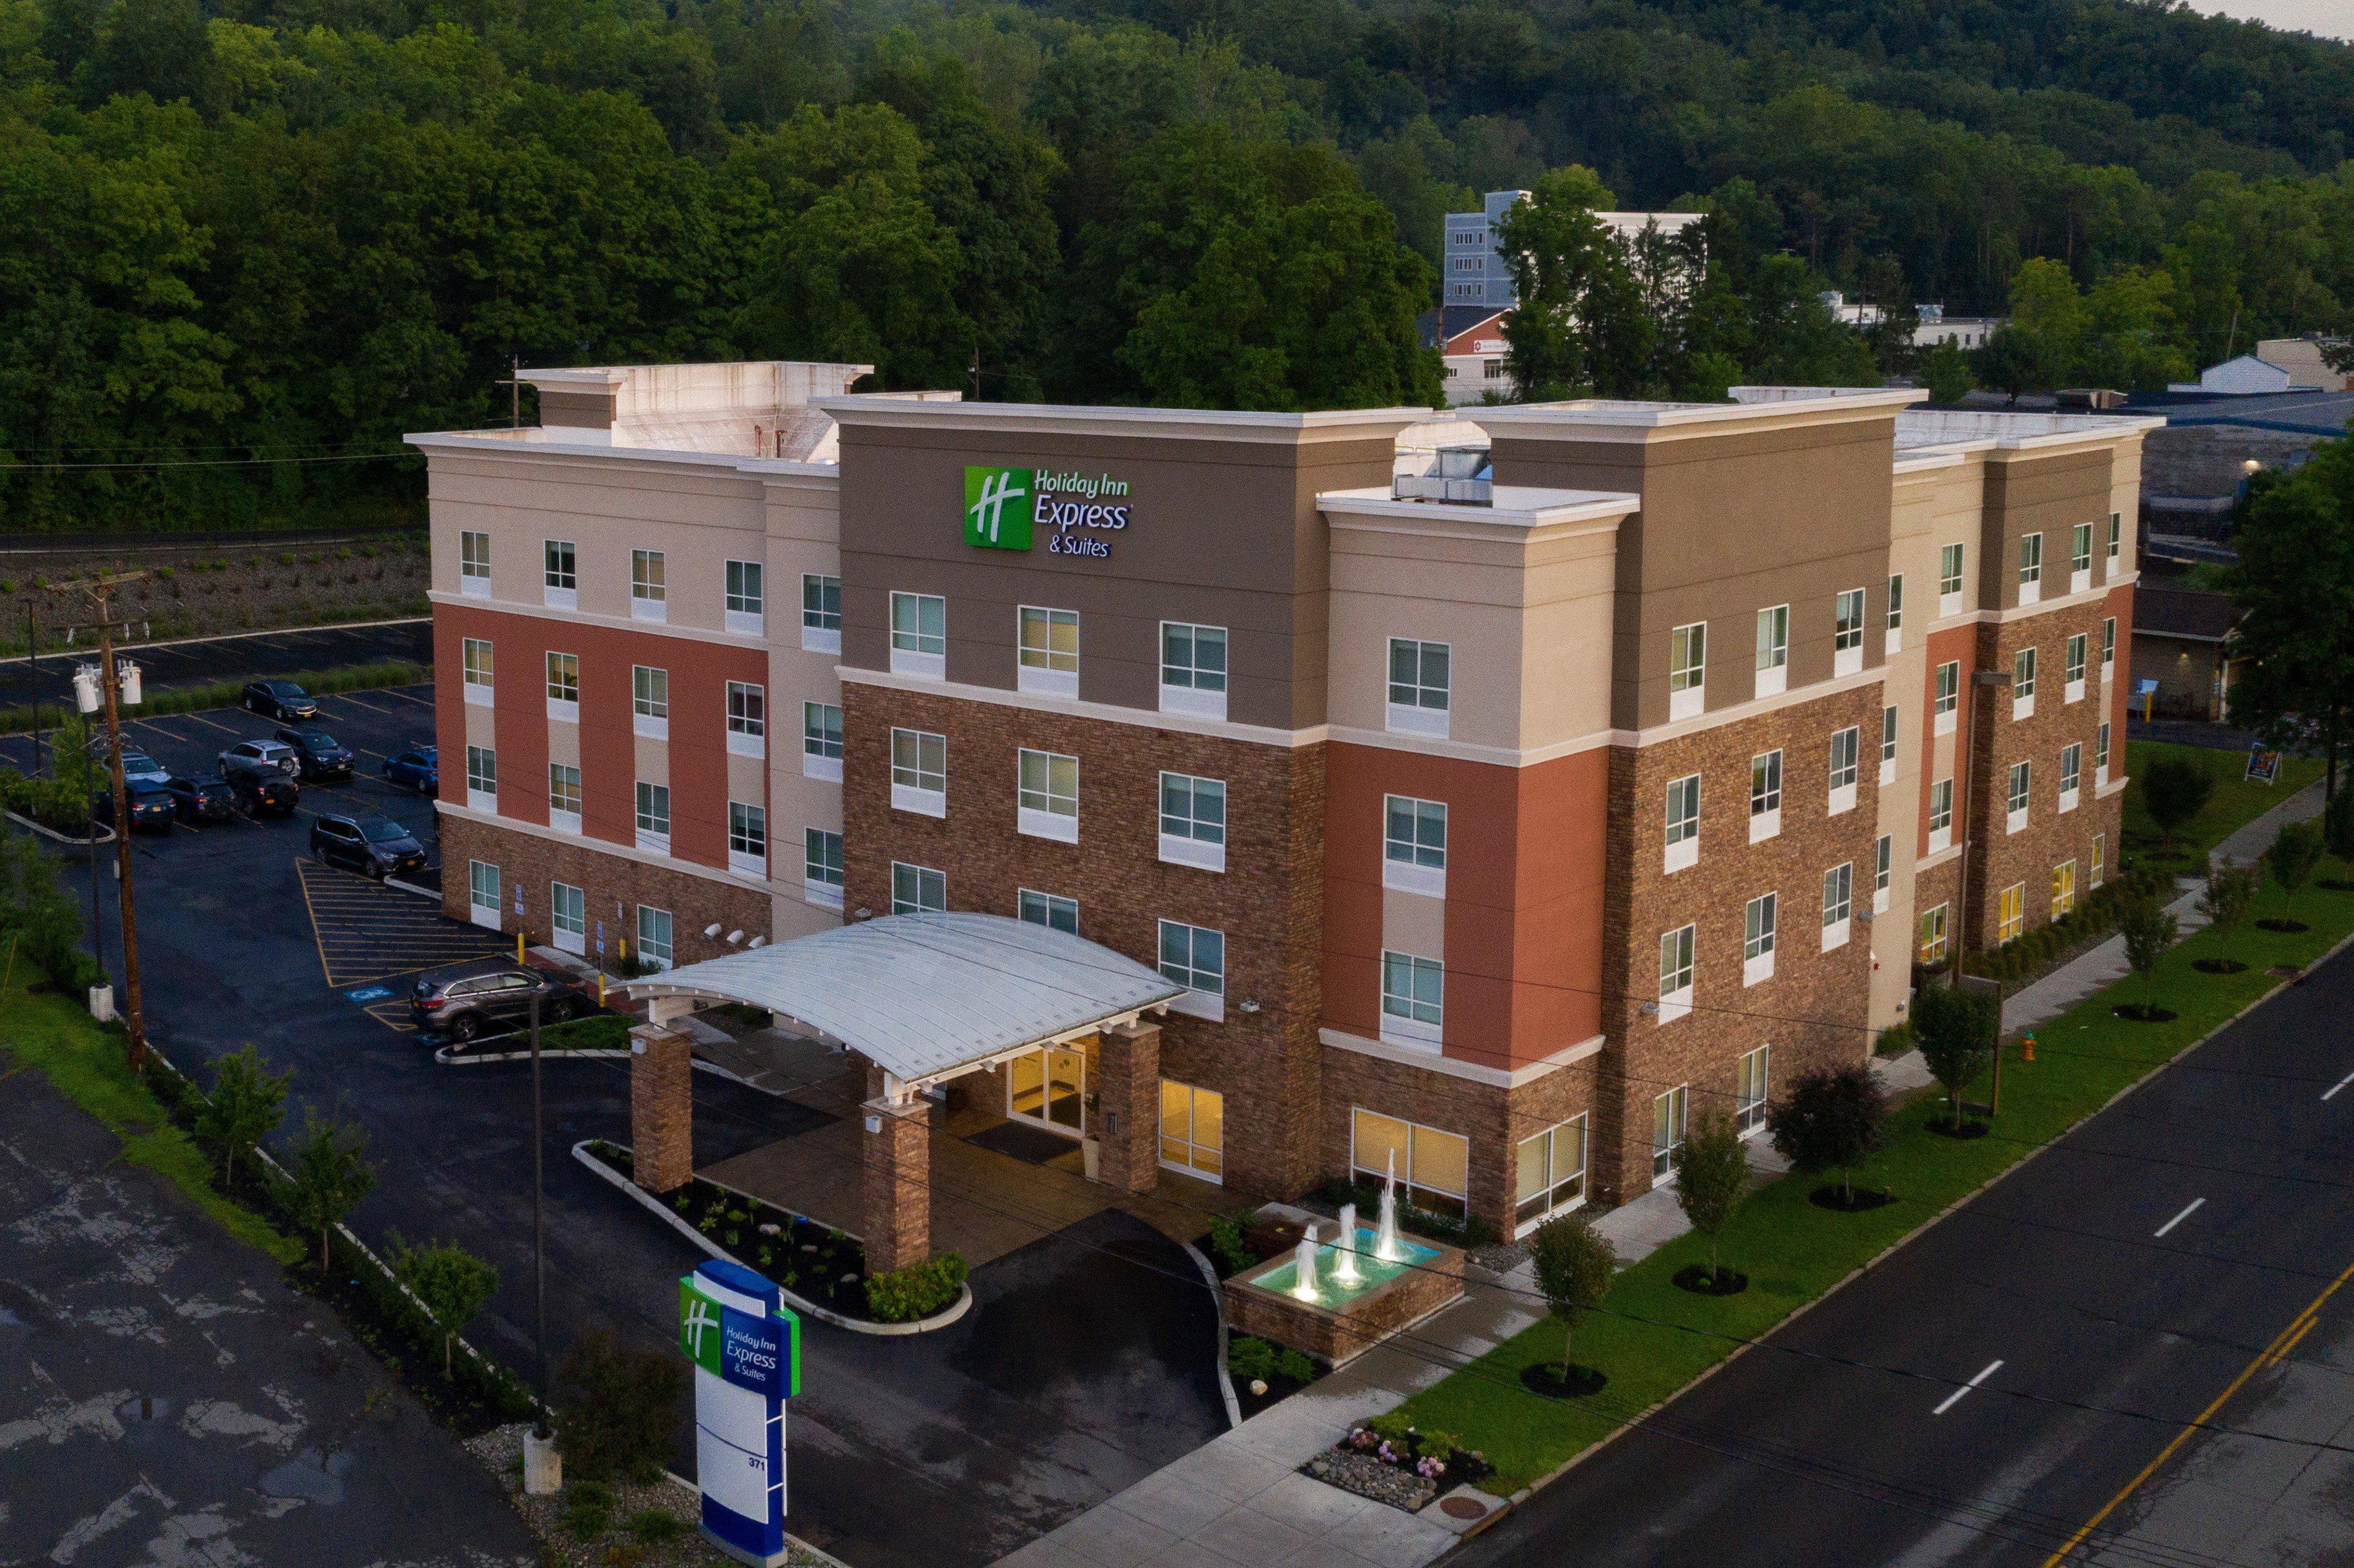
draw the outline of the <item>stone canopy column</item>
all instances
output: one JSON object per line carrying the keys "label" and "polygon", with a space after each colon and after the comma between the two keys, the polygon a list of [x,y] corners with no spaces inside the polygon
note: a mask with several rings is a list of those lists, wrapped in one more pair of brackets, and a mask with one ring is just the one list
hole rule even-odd
{"label": "stone canopy column", "polygon": [[863,1129],[860,1141],[865,1263],[869,1278],[929,1259],[929,1103],[919,1096],[897,1103],[883,1097],[868,1100],[862,1107]]}
{"label": "stone canopy column", "polygon": [[660,1195],[687,1184],[693,1175],[691,1036],[657,1022],[631,1028],[631,1094],[634,1181],[646,1190]]}
{"label": "stone canopy column", "polygon": [[1097,1174],[1101,1181],[1131,1193],[1154,1192],[1159,1181],[1160,1025],[1140,1022],[1107,1027],[1100,1032],[1096,1073],[1099,1142]]}

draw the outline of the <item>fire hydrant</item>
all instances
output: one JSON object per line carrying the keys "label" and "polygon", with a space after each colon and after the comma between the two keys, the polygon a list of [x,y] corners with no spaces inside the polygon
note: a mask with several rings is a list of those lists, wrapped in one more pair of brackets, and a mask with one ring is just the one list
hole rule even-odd
{"label": "fire hydrant", "polygon": [[2035,1038],[2031,1033],[2023,1036],[2020,1043],[2020,1058],[2022,1063],[2034,1061]]}

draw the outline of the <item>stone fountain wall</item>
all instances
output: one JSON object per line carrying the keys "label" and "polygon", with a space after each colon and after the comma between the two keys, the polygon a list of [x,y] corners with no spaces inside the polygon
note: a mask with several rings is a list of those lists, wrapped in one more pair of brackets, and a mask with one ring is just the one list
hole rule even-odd
{"label": "stone fountain wall", "polygon": [[1407,1270],[1339,1308],[1305,1302],[1287,1293],[1263,1287],[1255,1282],[1293,1261],[1287,1254],[1228,1278],[1223,1287],[1227,1323],[1232,1332],[1253,1335],[1308,1354],[1337,1368],[1389,1337],[1462,1297],[1464,1255],[1458,1250],[1423,1241],[1437,1255],[1420,1266]]}

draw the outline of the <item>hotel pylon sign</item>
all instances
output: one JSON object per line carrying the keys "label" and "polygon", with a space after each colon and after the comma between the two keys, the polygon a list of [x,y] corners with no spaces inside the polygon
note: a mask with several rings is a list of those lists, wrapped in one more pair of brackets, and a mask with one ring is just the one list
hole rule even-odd
{"label": "hotel pylon sign", "polygon": [[782,1306],[778,1287],[748,1268],[724,1259],[711,1259],[680,1280],[680,1348],[695,1365],[697,1484],[702,1497],[702,1529],[728,1556],[766,1568],[786,1562],[784,1526],[786,1490],[784,1402],[801,1390],[799,1318]]}

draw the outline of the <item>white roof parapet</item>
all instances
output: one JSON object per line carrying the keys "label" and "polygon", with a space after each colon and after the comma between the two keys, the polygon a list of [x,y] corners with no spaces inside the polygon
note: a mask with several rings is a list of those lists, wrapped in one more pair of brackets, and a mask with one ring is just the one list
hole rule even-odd
{"label": "white roof parapet", "polygon": [[620,989],[635,998],[689,997],[769,1010],[859,1053],[907,1088],[955,1075],[1029,1047],[1075,1036],[1162,1006],[1186,990],[1158,971],[1079,937],[1005,916],[966,912],[929,912],[875,918],[626,981]]}

